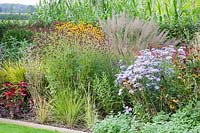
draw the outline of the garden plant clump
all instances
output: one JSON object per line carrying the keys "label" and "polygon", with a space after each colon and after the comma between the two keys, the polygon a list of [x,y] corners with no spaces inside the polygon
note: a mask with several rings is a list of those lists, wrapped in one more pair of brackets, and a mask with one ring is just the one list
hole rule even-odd
{"label": "garden plant clump", "polygon": [[200,94],[200,40],[199,29],[200,20],[199,11],[200,2],[196,0],[176,0],[166,1],[162,0],[158,1],[150,0],[134,0],[130,1],[124,0],[76,0],[72,1],[64,0],[40,0],[29,20],[0,20],[0,113],[0,117],[13,119],[28,120],[38,123],[54,125],[96,133],[127,133],[138,132],[144,133],[148,132],[152,133],[163,132],[197,132],[200,128],[199,110]]}
{"label": "garden plant clump", "polygon": [[[3,83],[3,89],[1,90],[3,95],[1,97],[1,103],[0,101],[1,107],[1,117],[3,117],[18,118],[27,113],[31,111],[33,106],[33,103],[30,97],[30,95],[27,89],[27,83],[23,81],[21,81],[15,85],[9,82],[7,82]],[[5,116],[8,115],[9,113],[9,116]]]}
{"label": "garden plant clump", "polygon": [[[173,111],[184,104],[185,100],[195,93],[188,90],[189,88],[194,91],[198,91],[195,89],[199,89],[197,84],[199,83],[199,76],[195,76],[194,81],[190,81],[187,86],[186,81],[190,80],[188,79],[192,77],[186,77],[189,76],[193,76],[199,73],[192,70],[199,70],[199,61],[195,59],[197,55],[193,55],[189,52],[185,46],[183,46],[176,48],[172,45],[163,47],[147,49],[139,51],[133,64],[127,67],[123,63],[120,67],[121,69],[121,73],[117,75],[117,84],[123,88],[119,90],[118,95],[122,95],[126,90],[132,96],[133,106],[138,102],[145,107],[147,112],[151,114],[155,114],[158,112],[163,110],[168,111]],[[181,86],[185,86],[187,88],[181,88]],[[170,85],[170,82],[175,85]],[[193,71],[192,73],[188,71]]]}
{"label": "garden plant clump", "polygon": [[[183,61],[186,59],[187,51],[186,52],[186,47],[181,47],[177,49],[172,46],[166,46],[168,47],[163,47],[159,49],[154,48],[150,49],[147,49],[139,51],[138,56],[136,56],[136,60],[135,60],[133,65],[127,67],[123,65],[121,67],[122,70],[121,73],[117,75],[117,80],[118,84],[122,84],[126,86],[129,91],[129,93],[133,94],[135,90],[148,88],[149,89],[159,90],[160,88],[160,83],[163,77],[173,75],[174,70],[173,69],[173,59],[178,58],[178,60]],[[118,95],[121,95],[122,90],[120,90]]]}

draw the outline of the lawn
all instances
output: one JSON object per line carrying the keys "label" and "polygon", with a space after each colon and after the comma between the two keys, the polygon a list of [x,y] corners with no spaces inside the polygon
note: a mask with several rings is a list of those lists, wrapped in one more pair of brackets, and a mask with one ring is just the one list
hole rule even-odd
{"label": "lawn", "polygon": [[29,127],[22,126],[11,124],[4,123],[0,123],[0,133],[59,133],[55,131],[50,131],[41,129],[37,129]]}

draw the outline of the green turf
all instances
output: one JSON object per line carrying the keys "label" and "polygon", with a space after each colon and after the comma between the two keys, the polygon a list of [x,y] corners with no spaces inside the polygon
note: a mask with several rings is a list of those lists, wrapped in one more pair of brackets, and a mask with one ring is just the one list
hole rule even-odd
{"label": "green turf", "polygon": [[0,133],[60,133],[55,131],[50,131],[41,129],[37,129],[29,127],[21,126],[12,124],[0,123]]}

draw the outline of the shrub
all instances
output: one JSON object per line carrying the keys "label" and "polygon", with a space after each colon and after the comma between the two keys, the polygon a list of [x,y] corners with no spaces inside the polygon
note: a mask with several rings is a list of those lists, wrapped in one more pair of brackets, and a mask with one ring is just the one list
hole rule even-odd
{"label": "shrub", "polygon": [[160,114],[153,119],[153,123],[147,123],[142,126],[141,125],[140,131],[141,133],[152,132],[150,133],[163,132],[161,133],[168,132],[189,132],[197,130],[199,126],[199,103],[193,105],[191,104],[188,105],[182,109],[177,111],[177,112],[170,117],[169,116],[168,114]]}
{"label": "shrub", "polygon": [[24,26],[24,22],[20,21],[22,22],[19,21],[9,20],[0,20],[0,40],[3,40],[1,39],[5,36],[4,35],[8,30],[16,28],[15,29],[18,27],[19,30],[21,26],[22,27],[23,24]]}
{"label": "shrub", "polygon": [[27,48],[27,47],[31,45],[32,44],[28,43],[29,42],[25,40],[21,41],[17,41],[17,39],[12,37],[7,38],[7,41],[5,42],[0,43],[0,44],[2,51],[2,59],[5,60],[15,60],[13,61],[21,59],[24,55]]}
{"label": "shrub", "polygon": [[98,122],[93,126],[92,131],[94,133],[127,133],[131,127],[132,117],[129,115],[124,114],[120,114],[116,116],[109,116],[102,121],[100,122]]}
{"label": "shrub", "polygon": [[159,112],[156,116],[153,117],[151,121],[145,122],[142,120],[136,119],[137,116],[133,116],[125,114],[120,114],[116,116],[112,116],[112,115],[109,116],[103,120],[97,123],[93,126],[92,131],[95,133],[104,133],[108,132],[113,133],[119,132],[125,133],[123,132],[130,133],[136,132],[143,133],[155,133],[159,132],[163,133],[168,132],[193,132],[197,131],[198,133],[200,121],[199,120],[199,103],[200,102],[196,101],[194,102],[189,104],[184,107],[184,108],[177,110],[177,112],[173,114],[167,114],[163,112]]}
{"label": "shrub", "polygon": [[20,22],[16,21],[1,21],[0,24],[0,45],[2,53],[3,59],[9,59],[16,60],[22,57],[25,52],[26,48],[30,45],[32,38],[33,32],[27,28],[25,24],[23,22],[23,26]]}
{"label": "shrub", "polygon": [[47,49],[49,53],[48,53],[44,59],[45,59],[45,65],[47,68],[47,75],[46,75],[51,87],[55,89],[61,89],[70,86],[73,88],[77,88],[80,82],[84,84],[90,82],[94,79],[95,75],[100,76],[103,70],[106,75],[108,75],[109,80],[113,80],[114,82],[113,71],[111,71],[116,69],[111,67],[111,63],[113,56],[109,53],[95,50],[91,48],[79,48],[79,46],[72,44],[65,44],[64,40],[60,40],[60,44],[56,46],[51,46]]}
{"label": "shrub", "polygon": [[33,34],[32,31],[24,28],[15,28],[17,29],[13,28],[15,29],[10,29],[6,31],[3,35],[3,37],[1,41],[4,42],[9,42],[10,37],[16,38],[17,41],[22,41],[26,40],[31,41],[31,38]]}
{"label": "shrub", "polygon": [[1,108],[2,106],[5,110],[7,115],[12,118],[21,117],[23,116],[21,115],[30,111],[29,105],[28,101],[29,103],[30,98],[29,93],[27,89],[27,83],[23,81],[22,81],[15,85],[9,82],[5,82],[1,91],[3,91],[1,95]]}

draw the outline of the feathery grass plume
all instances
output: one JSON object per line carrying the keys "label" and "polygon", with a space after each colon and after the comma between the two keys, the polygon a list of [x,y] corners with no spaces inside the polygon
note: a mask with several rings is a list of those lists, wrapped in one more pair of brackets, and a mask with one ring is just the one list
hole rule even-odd
{"label": "feathery grass plume", "polygon": [[50,113],[52,108],[51,103],[50,96],[47,89],[46,90],[47,83],[45,79],[45,76],[43,71],[42,70],[42,63],[37,59],[31,62],[29,61],[25,66],[27,70],[25,75],[28,83],[28,89],[30,93],[33,100],[34,106],[34,112],[36,115],[37,120],[41,123],[44,123],[48,121],[50,116]]}
{"label": "feathery grass plume", "polygon": [[119,53],[124,55],[129,54],[132,52],[130,51],[135,49],[139,50],[144,49],[151,45],[166,45],[170,44],[174,41],[172,40],[168,40],[167,37],[168,32],[164,31],[160,32],[159,29],[158,25],[157,25],[152,21],[146,22],[148,21],[141,20],[137,18],[135,19],[131,19],[126,16],[126,14],[121,14],[123,15],[115,16],[113,14],[112,18],[107,19],[106,21],[102,20],[99,20],[100,24],[104,31],[106,35],[108,42],[111,46],[114,49]]}

